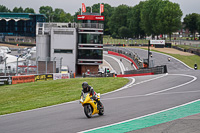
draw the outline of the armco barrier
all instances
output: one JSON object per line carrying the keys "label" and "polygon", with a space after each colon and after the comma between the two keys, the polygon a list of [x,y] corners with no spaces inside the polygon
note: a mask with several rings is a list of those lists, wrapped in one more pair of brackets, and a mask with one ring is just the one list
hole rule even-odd
{"label": "armco barrier", "polygon": [[108,51],[108,54],[119,56],[127,59],[133,63],[133,64],[136,68],[137,70],[138,68],[138,67],[134,61],[130,58],[122,54],[117,53],[112,51]]}
{"label": "armco barrier", "polygon": [[148,75],[161,74],[167,73],[167,66],[165,65],[163,66],[159,66],[151,68],[144,69],[134,70],[126,71],[124,72],[124,76],[123,77],[138,76]]}
{"label": "armco barrier", "polygon": [[17,84],[31,82],[35,82],[35,76],[33,75],[30,75],[26,76],[12,76],[12,84]]}

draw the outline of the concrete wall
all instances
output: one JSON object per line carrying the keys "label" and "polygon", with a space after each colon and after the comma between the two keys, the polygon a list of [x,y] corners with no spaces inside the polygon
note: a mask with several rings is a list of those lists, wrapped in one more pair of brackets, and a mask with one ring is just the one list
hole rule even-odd
{"label": "concrete wall", "polygon": [[36,40],[36,57],[40,56],[38,57],[40,57],[39,60],[41,61],[45,61],[46,56],[47,57],[50,57],[50,45],[49,38],[50,40],[49,35],[37,35]]}
{"label": "concrete wall", "polygon": [[[62,66],[67,66],[69,67],[69,71],[75,72],[76,68],[76,64],[77,48],[77,32],[75,28],[52,28],[51,31],[51,38],[50,55],[53,59],[53,57],[60,58],[62,57]],[[55,53],[55,49],[66,50],[72,50],[72,53]]]}

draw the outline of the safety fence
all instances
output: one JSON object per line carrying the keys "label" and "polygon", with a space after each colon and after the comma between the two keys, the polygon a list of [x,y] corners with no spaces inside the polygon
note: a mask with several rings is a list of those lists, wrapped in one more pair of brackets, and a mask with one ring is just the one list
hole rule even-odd
{"label": "safety fence", "polygon": [[[9,58],[6,58],[0,62],[0,76],[9,76],[7,75],[14,76],[22,75],[39,74],[43,74],[56,73],[60,73],[62,65],[62,58],[54,58],[56,57],[51,58],[49,57],[43,58],[30,55],[28,56],[30,57],[23,57],[22,54],[21,55],[17,57],[13,57],[13,56]],[[13,60],[14,59],[16,60]]]}
{"label": "safety fence", "polygon": [[139,77],[140,74],[144,75],[143,74],[151,75],[156,74],[162,74],[167,73],[167,66],[165,65],[161,66],[158,66],[150,68],[140,69],[138,70],[124,71],[124,75],[128,75],[137,74]]}
{"label": "safety fence", "polygon": [[69,73],[65,74],[61,73],[54,73],[50,74],[46,74],[34,75],[29,75],[13,76],[0,76],[0,84],[3,85],[19,84],[24,83],[32,82],[45,81],[50,80],[65,79],[70,79],[70,77],[74,77]]}

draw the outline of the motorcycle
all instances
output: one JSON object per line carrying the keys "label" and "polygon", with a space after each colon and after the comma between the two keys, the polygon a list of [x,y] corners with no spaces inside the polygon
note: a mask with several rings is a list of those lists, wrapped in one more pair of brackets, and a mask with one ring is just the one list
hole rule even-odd
{"label": "motorcycle", "polygon": [[[83,95],[81,97],[80,102],[84,108],[84,112],[87,117],[90,118],[93,116],[91,115],[97,114],[101,116],[102,115],[104,115],[104,107],[102,103],[100,104],[102,104],[101,107],[97,103],[94,99],[93,101],[92,95],[91,97],[90,93],[83,93]],[[98,100],[100,100],[100,93],[98,93],[97,96]]]}
{"label": "motorcycle", "polygon": [[169,56],[168,59],[169,63],[171,60],[171,58]]}

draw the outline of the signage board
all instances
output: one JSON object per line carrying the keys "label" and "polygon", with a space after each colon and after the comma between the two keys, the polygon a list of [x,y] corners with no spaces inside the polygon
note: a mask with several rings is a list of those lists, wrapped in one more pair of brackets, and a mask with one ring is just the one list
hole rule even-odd
{"label": "signage board", "polygon": [[30,75],[26,76],[12,76],[12,84],[17,84],[31,82],[35,82],[35,76],[33,75]]}
{"label": "signage board", "polygon": [[150,40],[150,44],[156,44],[159,45],[157,44],[161,45],[165,45],[165,40]]}
{"label": "signage board", "polygon": [[104,21],[104,16],[90,15],[78,15],[77,18],[79,20],[91,20]]}

